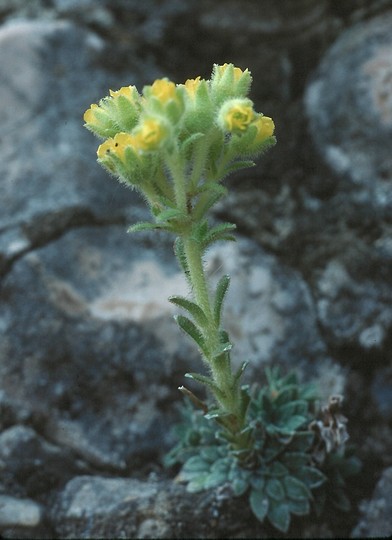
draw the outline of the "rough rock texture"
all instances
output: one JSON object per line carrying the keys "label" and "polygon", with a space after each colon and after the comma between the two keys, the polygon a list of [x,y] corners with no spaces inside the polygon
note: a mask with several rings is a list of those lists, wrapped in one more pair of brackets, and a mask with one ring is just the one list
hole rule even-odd
{"label": "rough rock texture", "polygon": [[382,476],[376,486],[372,499],[368,501],[364,501],[361,505],[361,518],[357,526],[352,533],[352,538],[377,537],[387,537],[391,535],[392,529],[392,467],[384,470]]}
{"label": "rough rock texture", "polygon": [[[304,379],[315,377],[324,396],[344,392],[350,434],[364,463],[363,473],[352,491],[353,503],[369,499],[384,468],[392,466],[390,346],[392,322],[391,299],[391,160],[392,100],[391,96],[392,0],[333,1],[291,0],[187,0],[101,0],[0,0],[0,105],[2,158],[0,165],[0,528],[4,538],[174,537],[270,537],[276,533],[257,524],[241,500],[229,500],[225,491],[191,495],[161,472],[160,458],[171,443],[170,429],[176,416],[177,389],[186,371],[198,369],[197,353],[172,322],[173,310],[165,299],[171,294],[187,294],[172,253],[172,239],[146,234],[128,237],[125,226],[146,217],[143,205],[133,192],[118,185],[95,164],[96,140],[81,127],[83,110],[112,89],[130,83],[141,86],[164,74],[180,81],[197,74],[208,77],[213,62],[232,61],[251,70],[254,77],[252,96],[258,109],[275,118],[279,145],[254,169],[230,179],[231,193],[214,216],[239,223],[238,243],[215,247],[207,258],[212,281],[229,272],[233,280],[226,304],[225,323],[234,340],[236,362],[249,357],[248,382],[260,380],[267,362],[298,367]],[[389,534],[390,468],[385,470],[371,502],[363,504],[360,523],[355,515],[295,521],[289,537],[345,537],[355,527],[353,536]]]}

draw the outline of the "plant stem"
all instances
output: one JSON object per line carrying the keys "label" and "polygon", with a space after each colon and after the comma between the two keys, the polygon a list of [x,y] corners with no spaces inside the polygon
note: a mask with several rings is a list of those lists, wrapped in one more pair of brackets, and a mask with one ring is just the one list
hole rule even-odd
{"label": "plant stem", "polygon": [[230,426],[226,426],[230,431],[234,432],[242,429],[243,419],[240,412],[241,406],[241,399],[238,387],[235,383],[231,368],[230,358],[228,352],[217,353],[221,344],[220,335],[220,329],[215,320],[213,311],[210,300],[210,296],[203,263],[201,246],[196,240],[189,236],[184,238],[184,251],[189,271],[189,277],[192,287],[195,301],[201,307],[205,314],[208,321],[208,326],[205,331],[205,335],[207,343],[207,347],[210,352],[210,357],[206,359],[211,369],[213,379],[220,391],[215,397],[225,412],[232,416]]}

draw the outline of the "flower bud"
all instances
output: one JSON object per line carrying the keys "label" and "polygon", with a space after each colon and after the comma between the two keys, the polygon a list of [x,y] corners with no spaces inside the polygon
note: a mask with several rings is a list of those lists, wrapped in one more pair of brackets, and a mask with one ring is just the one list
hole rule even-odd
{"label": "flower bud", "polygon": [[220,65],[215,64],[213,70],[210,83],[212,99],[215,103],[219,105],[225,100],[232,98],[243,98],[247,96],[249,92],[252,79],[251,75],[248,69],[244,71],[232,64],[226,64]]}
{"label": "flower bud", "polygon": [[145,118],[136,131],[135,134],[137,140],[138,148],[144,151],[153,151],[161,147],[168,135],[168,127],[163,120],[156,118]]}
{"label": "flower bud", "polygon": [[238,134],[245,132],[253,120],[255,115],[252,101],[248,99],[233,99],[225,102],[218,113],[218,122],[221,128],[225,131]]}
{"label": "flower bud", "polygon": [[96,104],[92,104],[89,109],[86,110],[83,117],[85,123],[85,127],[91,131],[96,135],[103,138],[110,137],[114,136],[118,130],[118,128],[115,122],[111,117],[108,112],[105,108]]}

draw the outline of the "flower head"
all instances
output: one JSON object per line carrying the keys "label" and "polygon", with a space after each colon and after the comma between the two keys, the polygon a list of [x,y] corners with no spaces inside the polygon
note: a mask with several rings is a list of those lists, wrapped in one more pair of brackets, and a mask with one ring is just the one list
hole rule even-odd
{"label": "flower head", "polygon": [[175,100],[177,96],[176,95],[176,87],[174,83],[165,78],[166,79],[159,79],[155,80],[151,87],[151,95],[157,98],[161,103],[165,103],[172,99]]}
{"label": "flower head", "polygon": [[225,64],[217,66],[217,72],[221,78],[222,78],[226,71],[232,67],[233,71],[233,76],[235,83],[236,81],[237,83],[244,73],[250,73],[249,72],[248,68],[244,72],[241,68],[233,66],[232,64],[225,63]]}
{"label": "flower head", "polygon": [[188,96],[194,99],[197,91],[201,83],[201,77],[199,76],[194,79],[187,79],[184,84],[184,86]]}
{"label": "flower head", "polygon": [[96,113],[101,110],[100,107],[96,104],[92,104],[89,109],[86,110],[83,116],[84,122],[87,124],[91,124],[91,125],[99,123],[99,118]]}
{"label": "flower head", "polygon": [[272,136],[274,132],[275,126],[274,122],[273,122],[272,118],[265,116],[259,115],[252,124],[256,126],[257,130],[255,141],[257,143],[261,142],[267,138]]}
{"label": "flower head", "polygon": [[154,150],[158,148],[166,137],[167,135],[167,129],[165,125],[159,120],[155,118],[150,118],[144,120],[141,124],[136,134],[136,137],[138,146],[141,150],[148,151]]}
{"label": "flower head", "polygon": [[134,100],[135,91],[137,94],[137,90],[135,86],[131,85],[129,86],[121,87],[120,89],[116,91],[110,90],[109,91],[112,98],[124,97],[130,100]]}
{"label": "flower head", "polygon": [[219,117],[220,122],[224,130],[229,132],[240,133],[245,131],[251,123],[255,115],[252,102],[246,99],[233,99],[225,103],[222,108]]}
{"label": "flower head", "polygon": [[139,148],[139,143],[138,139],[135,135],[127,133],[121,132],[116,134],[114,138],[110,138],[98,147],[97,154],[99,159],[103,159],[109,155],[111,156],[115,156],[124,162],[125,160],[125,150],[129,147],[133,148],[136,153]]}

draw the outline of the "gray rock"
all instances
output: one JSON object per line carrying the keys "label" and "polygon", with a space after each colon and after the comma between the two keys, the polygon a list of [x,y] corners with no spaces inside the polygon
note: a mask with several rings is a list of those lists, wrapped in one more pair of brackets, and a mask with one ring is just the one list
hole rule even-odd
{"label": "gray rock", "polygon": [[352,538],[363,538],[390,537],[392,533],[392,468],[384,469],[384,471],[375,488],[372,499],[361,504],[361,517],[358,525],[356,526],[351,535]]}
{"label": "gray rock", "polygon": [[[313,210],[309,196],[304,201],[307,205],[307,212],[297,227],[303,230],[308,241],[303,252],[301,264],[304,268],[310,268],[320,322],[329,343],[335,348],[348,347],[367,355],[385,350],[392,323],[390,276],[392,269],[392,245],[390,239],[389,215],[392,209],[392,199],[390,187],[392,164],[389,142],[392,134],[392,91],[389,82],[392,75],[391,53],[392,49],[392,14],[388,13],[347,29],[327,52],[315,73],[307,89],[305,100],[312,138],[321,158],[333,171],[336,181],[328,196],[316,201]],[[328,173],[318,174],[318,182],[321,186]]]}
{"label": "gray rock", "polygon": [[[137,212],[137,204],[132,211],[128,206],[136,200],[132,191],[120,190],[95,163],[96,142],[82,126],[83,113],[91,103],[106,94],[114,82],[114,77],[97,70],[94,63],[98,62],[104,46],[103,41],[93,34],[84,31],[65,21],[51,22],[11,22],[0,29],[0,45],[2,52],[0,67],[4,83],[0,85],[0,114],[7,137],[2,138],[2,158],[0,166],[0,175],[3,179],[0,188],[0,270],[6,270],[9,263],[32,246],[39,245],[56,236],[69,227],[90,222],[124,221],[126,215]],[[135,82],[136,76],[129,72],[129,80]]]}
{"label": "gray rock", "polygon": [[33,528],[37,527],[41,524],[43,512],[41,506],[35,502],[29,499],[19,499],[9,496],[0,494],[0,529],[15,527],[24,527]]}
{"label": "gray rock", "polygon": [[[166,299],[173,294],[188,295],[187,284],[178,269],[172,250],[172,239],[158,235],[144,234],[128,236],[122,226],[78,228],[69,232],[56,241],[19,259],[3,280],[0,319],[3,345],[0,354],[1,386],[6,394],[41,416],[46,435],[55,443],[74,450],[95,466],[124,469],[135,466],[135,457],[161,453],[168,444],[168,417],[163,405],[175,392],[186,371],[200,370],[202,366],[195,349],[180,332],[173,320],[174,309]],[[279,265],[273,257],[264,253],[252,242],[239,238],[239,242],[212,249],[207,258],[207,266],[213,285],[224,272],[232,275],[232,284],[227,298],[224,322],[235,344],[234,363],[238,365],[247,359],[252,363],[247,378],[260,377],[262,366],[272,359],[289,367],[306,368],[314,374],[313,362],[327,358],[325,348],[317,330],[314,307],[307,287],[296,273]]]}
{"label": "gray rock", "polygon": [[249,508],[237,499],[229,499],[222,489],[200,494],[188,494],[181,485],[166,481],[140,481],[133,479],[126,479],[94,477],[75,477],[66,487],[54,506],[51,513],[57,535],[61,538],[105,538],[109,537],[124,538],[241,538],[268,537],[263,527],[251,516]]}
{"label": "gray rock", "polygon": [[392,134],[392,92],[390,82],[392,74],[392,32],[392,14],[388,14],[353,27],[342,34],[324,57],[306,93],[305,103],[307,108],[313,138],[322,157],[338,175],[345,176],[352,185],[352,195],[358,202],[365,198],[375,205],[379,212],[390,212],[392,207],[392,198],[389,186],[392,172],[392,159],[388,142]]}
{"label": "gray rock", "polygon": [[90,470],[84,463],[79,460],[69,451],[49,443],[31,428],[18,425],[4,430],[0,435],[0,470],[1,474],[0,491],[6,494],[21,498],[30,497],[45,504],[50,493],[63,487],[69,479],[76,474],[86,473]]}

